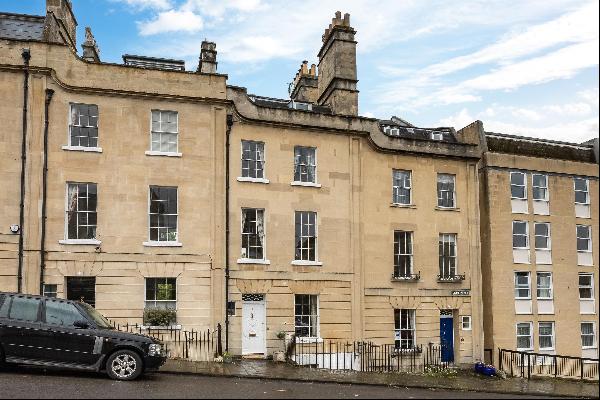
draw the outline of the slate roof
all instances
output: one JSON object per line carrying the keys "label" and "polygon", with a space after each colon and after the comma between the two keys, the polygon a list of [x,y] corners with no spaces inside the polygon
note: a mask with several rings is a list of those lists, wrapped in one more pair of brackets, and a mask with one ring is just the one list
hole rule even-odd
{"label": "slate roof", "polygon": [[[259,106],[274,108],[290,109],[303,110],[308,112],[312,112],[326,114],[332,114],[331,109],[327,106],[311,104],[311,110],[306,110],[302,108],[294,108],[290,107],[291,100],[287,99],[282,99],[260,96],[249,94],[248,96],[253,103]],[[307,103],[301,103],[304,104],[309,104]]]}
{"label": "slate roof", "polygon": [[593,145],[585,144],[581,144],[526,137],[488,132],[485,133],[488,151],[502,153],[545,158],[550,158],[591,163],[596,163]]}
{"label": "slate roof", "polygon": [[45,17],[43,16],[38,16],[7,13],[0,13],[0,38],[19,40],[42,40],[43,36]]}
{"label": "slate roof", "polygon": [[432,139],[432,134],[441,134],[443,142],[457,143],[458,142],[452,129],[450,128],[421,128],[412,126],[407,122],[396,117],[389,120],[379,120],[380,128],[385,135],[392,137],[398,137],[408,139],[414,139],[434,141],[441,141]]}
{"label": "slate roof", "polygon": [[152,57],[133,55],[126,54],[122,56],[122,58],[125,65],[148,68],[164,69],[169,70],[185,71],[185,62],[182,60],[171,59]]}

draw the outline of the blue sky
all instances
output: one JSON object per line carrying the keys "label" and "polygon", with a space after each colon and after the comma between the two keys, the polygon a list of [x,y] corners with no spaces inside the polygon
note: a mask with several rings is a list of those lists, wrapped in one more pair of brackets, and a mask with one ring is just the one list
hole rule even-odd
{"label": "blue sky", "polygon": [[[102,61],[121,62],[121,54],[135,54],[185,59],[188,70],[196,68],[201,42],[204,38],[217,42],[219,72],[229,74],[229,83],[247,87],[250,93],[286,98],[288,84],[304,59],[315,63],[323,32],[337,10],[351,13],[351,23],[356,30],[360,114],[382,118],[397,115],[419,126],[453,126],[459,129],[476,119],[482,119],[486,130],[552,139],[578,142],[598,136],[599,34],[598,1],[562,0],[463,0],[459,2],[442,0],[345,0],[304,0],[296,2],[269,0],[72,0],[79,25],[78,36],[81,43],[85,26],[90,26],[100,47]],[[0,0],[0,11],[44,15],[45,0]]]}

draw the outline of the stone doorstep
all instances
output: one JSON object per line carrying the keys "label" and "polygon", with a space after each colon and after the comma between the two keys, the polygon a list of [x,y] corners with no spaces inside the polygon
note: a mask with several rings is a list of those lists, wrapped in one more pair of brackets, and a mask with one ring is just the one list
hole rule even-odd
{"label": "stone doorstep", "polygon": [[461,375],[448,378],[434,377],[412,374],[396,374],[349,372],[319,370],[297,367],[287,364],[277,364],[267,361],[239,361],[229,364],[225,364],[209,362],[194,362],[182,360],[170,360],[160,369],[160,373],[175,374],[184,374],[259,379],[283,380],[301,382],[337,383],[344,384],[387,386],[400,386],[410,388],[440,389],[464,391],[496,393],[522,395],[537,395],[542,396],[550,394],[557,397],[598,398],[599,388],[598,383],[584,382],[573,382],[560,379],[537,379],[527,380],[519,378],[509,378],[505,380],[490,379],[474,374],[470,375],[466,372]]}

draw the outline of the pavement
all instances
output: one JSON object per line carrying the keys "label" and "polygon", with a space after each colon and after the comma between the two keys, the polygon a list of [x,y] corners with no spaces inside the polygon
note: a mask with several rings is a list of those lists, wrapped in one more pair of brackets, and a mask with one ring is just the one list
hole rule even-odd
{"label": "pavement", "polygon": [[[397,387],[391,386],[375,386],[329,383],[320,383],[278,380],[241,378],[226,376],[204,376],[193,374],[156,373],[144,375],[137,380],[130,382],[111,381],[106,375],[97,373],[50,370],[40,368],[11,366],[0,373],[0,398],[57,398],[61,399],[82,398],[169,398],[252,398],[263,399],[286,398],[309,398],[313,399],[332,398],[348,399],[373,398],[428,398],[473,399],[481,397],[481,393],[450,390]],[[514,398],[518,396],[503,394],[486,394],[485,398],[494,399]],[[520,398],[540,398],[533,396],[521,395]]]}
{"label": "pavement", "polygon": [[417,389],[431,389],[448,391],[479,392],[512,395],[548,396],[577,398],[599,398],[599,382],[594,383],[552,378],[536,378],[532,379],[487,377],[474,372],[461,370],[454,376],[443,376],[401,373],[379,373],[335,371],[293,366],[287,363],[279,363],[263,360],[237,360],[232,363],[196,362],[181,360],[170,360],[160,369],[161,373],[186,374],[219,377],[229,377],[278,380],[298,382],[349,384],[355,385],[390,386]]}

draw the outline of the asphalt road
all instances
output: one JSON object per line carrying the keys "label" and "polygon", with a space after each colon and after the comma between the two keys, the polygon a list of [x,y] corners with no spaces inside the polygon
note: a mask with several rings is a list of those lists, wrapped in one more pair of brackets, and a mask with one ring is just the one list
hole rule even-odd
{"label": "asphalt road", "polygon": [[329,398],[351,399],[370,398],[453,398],[457,399],[472,398],[514,398],[515,396],[482,393],[372,386],[331,384],[323,383],[306,383],[282,381],[199,376],[195,375],[151,374],[132,382],[121,382],[113,381],[102,375],[88,373],[57,371],[21,367],[0,371],[0,398],[255,398],[260,399],[283,398],[308,398],[312,399]]}

